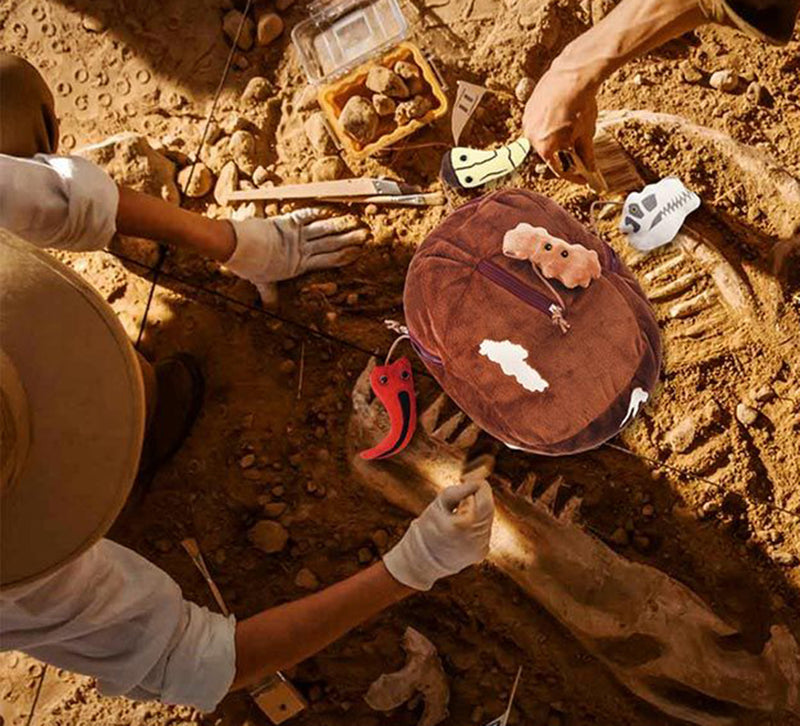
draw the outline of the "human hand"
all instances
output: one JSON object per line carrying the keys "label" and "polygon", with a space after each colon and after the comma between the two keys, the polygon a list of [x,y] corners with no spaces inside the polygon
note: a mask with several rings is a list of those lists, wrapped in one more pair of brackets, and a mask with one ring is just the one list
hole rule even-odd
{"label": "human hand", "polygon": [[292,278],[311,271],[343,266],[357,259],[369,230],[357,227],[358,221],[351,216],[328,218],[323,210],[309,208],[266,219],[255,218],[242,221],[231,221],[236,237],[236,248],[224,265],[235,274],[253,283],[265,304],[274,300],[274,282]]}
{"label": "human hand", "polygon": [[446,488],[439,495],[411,525],[399,543],[383,557],[383,561],[386,568],[393,577],[404,585],[419,590],[429,590],[439,578],[455,574],[468,566],[482,561],[488,553],[494,510],[491,488],[486,481],[472,481]]}
{"label": "human hand", "polygon": [[565,169],[563,162],[558,156],[558,152],[573,150],[590,173],[596,171],[593,140],[598,112],[595,85],[583,83],[578,74],[562,69],[557,60],[541,78],[527,102],[523,117],[523,131],[537,153],[559,176],[578,183],[589,182],[574,168]]}

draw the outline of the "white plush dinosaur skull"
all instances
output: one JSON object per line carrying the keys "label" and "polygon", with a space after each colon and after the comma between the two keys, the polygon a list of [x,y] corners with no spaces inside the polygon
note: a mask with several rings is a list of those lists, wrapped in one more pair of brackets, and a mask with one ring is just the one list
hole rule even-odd
{"label": "white plush dinosaur skull", "polygon": [[686,188],[680,180],[674,177],[667,177],[656,183],[645,186],[641,192],[633,192],[629,194],[624,203],[620,229],[627,237],[632,246],[641,251],[649,251],[672,241],[676,236],[688,215],[700,206],[700,197]]}

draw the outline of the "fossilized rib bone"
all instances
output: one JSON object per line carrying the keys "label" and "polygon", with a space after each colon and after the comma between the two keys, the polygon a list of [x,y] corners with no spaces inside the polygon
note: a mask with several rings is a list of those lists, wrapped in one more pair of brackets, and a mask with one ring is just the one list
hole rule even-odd
{"label": "fossilized rib bone", "polygon": [[429,640],[413,628],[408,627],[404,633],[403,644],[407,654],[407,661],[402,669],[390,674],[384,674],[371,684],[365,697],[367,704],[375,710],[388,711],[396,708],[409,700],[418,692],[422,695],[424,702],[424,710],[417,726],[434,726],[448,717],[449,687],[441,662],[435,647]]}
{"label": "fossilized rib bone", "polygon": [[[737,632],[717,616],[692,591],[655,568],[628,561],[574,523],[570,515],[577,510],[576,501],[556,519],[543,505],[496,487],[495,498],[497,509],[489,561],[513,580],[575,635],[587,650],[603,662],[624,686],[666,713],[702,726],[733,725],[746,710],[800,713],[800,647],[785,626],[775,625],[761,653],[755,654],[736,648],[732,638]],[[350,435],[353,448],[352,465],[363,481],[396,505],[416,514],[443,488],[460,480],[466,449],[436,438],[437,426],[462,442],[474,439],[474,423],[462,429],[463,414],[456,414],[456,424],[438,422],[444,399],[440,398],[420,415],[420,430],[409,448],[391,461],[365,462],[354,453],[371,444],[386,427],[382,407],[370,404],[369,374],[374,360],[359,378],[354,391]]]}

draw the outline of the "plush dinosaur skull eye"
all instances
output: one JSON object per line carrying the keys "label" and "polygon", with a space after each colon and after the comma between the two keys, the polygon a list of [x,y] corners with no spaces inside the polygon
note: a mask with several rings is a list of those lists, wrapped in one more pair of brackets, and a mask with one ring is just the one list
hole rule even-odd
{"label": "plush dinosaur skull eye", "polygon": [[633,203],[628,206],[628,212],[637,218],[641,219],[644,215],[640,207],[637,204]]}

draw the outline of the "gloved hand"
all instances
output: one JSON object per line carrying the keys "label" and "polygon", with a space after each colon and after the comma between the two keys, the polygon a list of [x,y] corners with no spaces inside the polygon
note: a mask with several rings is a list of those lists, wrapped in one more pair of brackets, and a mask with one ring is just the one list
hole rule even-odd
{"label": "gloved hand", "polygon": [[271,302],[274,297],[274,282],[289,279],[310,271],[342,266],[354,261],[368,235],[368,229],[356,229],[357,221],[351,217],[328,218],[321,209],[302,209],[285,215],[265,219],[255,218],[242,221],[231,221],[236,237],[236,248],[224,265],[235,274],[254,284],[265,303]]}
{"label": "gloved hand", "polygon": [[446,488],[410,526],[401,541],[383,557],[384,565],[393,577],[406,586],[423,591],[429,590],[439,578],[455,574],[468,566],[482,561],[488,553],[494,510],[494,505],[491,488],[486,481],[473,481]]}

